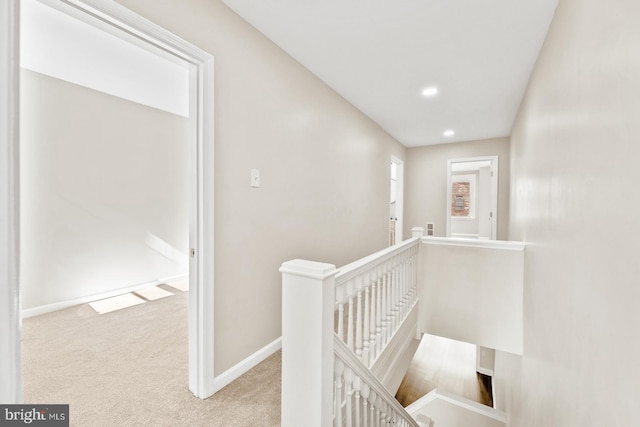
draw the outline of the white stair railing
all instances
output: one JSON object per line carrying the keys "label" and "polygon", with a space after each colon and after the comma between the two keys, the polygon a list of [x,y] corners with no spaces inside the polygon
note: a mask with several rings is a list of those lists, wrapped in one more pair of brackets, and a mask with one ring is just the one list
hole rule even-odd
{"label": "white stair railing", "polygon": [[334,342],[334,380],[335,384],[334,411],[334,427],[376,427],[381,426],[418,427],[419,425],[377,378],[345,344],[336,335]]}
{"label": "white stair railing", "polygon": [[417,301],[417,259],[419,248],[419,237],[414,237],[397,245],[378,252],[340,268],[335,278],[336,312],[335,331],[340,338],[361,360],[367,367],[371,367],[382,352]]}
{"label": "white stair railing", "polygon": [[416,302],[417,260],[420,230],[411,239],[346,266],[339,272],[334,265],[302,260],[292,260],[281,265],[283,289],[282,312],[282,382],[281,425],[285,427],[297,427],[302,425],[310,427],[355,426],[379,427],[383,425],[418,426],[369,369],[381,353]]}

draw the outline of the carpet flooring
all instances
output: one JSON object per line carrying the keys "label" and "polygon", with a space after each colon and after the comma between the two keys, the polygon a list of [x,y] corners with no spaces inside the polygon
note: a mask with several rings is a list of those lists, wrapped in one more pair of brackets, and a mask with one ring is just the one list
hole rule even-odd
{"label": "carpet flooring", "polygon": [[280,399],[281,359],[279,351],[210,398],[203,400],[194,397],[188,389],[187,342],[187,294],[165,287],[176,295],[105,314],[99,315],[86,304],[23,320],[23,342],[25,403],[70,404],[70,426],[280,426]]}

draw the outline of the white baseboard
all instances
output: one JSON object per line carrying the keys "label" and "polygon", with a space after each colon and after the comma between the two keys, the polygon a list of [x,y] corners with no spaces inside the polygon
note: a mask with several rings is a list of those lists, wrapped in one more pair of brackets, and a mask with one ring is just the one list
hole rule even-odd
{"label": "white baseboard", "polygon": [[82,304],[99,300],[140,290],[168,282],[180,279],[188,278],[188,275],[178,275],[150,282],[139,284],[95,294],[85,296],[55,303],[44,305],[22,310],[21,313],[23,319],[36,316]]}
{"label": "white baseboard", "polygon": [[506,416],[505,412],[499,410],[479,403],[455,394],[439,390],[436,388],[427,394],[406,407],[407,412],[413,416],[420,412],[421,409],[430,403],[437,399],[450,403],[459,407],[476,413],[503,423],[506,423]]}
{"label": "white baseboard", "polygon": [[280,337],[275,340],[246,358],[221,374],[214,378],[214,393],[220,390],[241,376],[273,354],[282,348],[282,337]]}

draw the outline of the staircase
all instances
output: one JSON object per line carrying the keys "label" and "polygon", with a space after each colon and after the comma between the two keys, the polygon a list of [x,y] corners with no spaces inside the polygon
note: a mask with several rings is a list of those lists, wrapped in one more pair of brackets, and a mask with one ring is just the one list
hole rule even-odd
{"label": "staircase", "polygon": [[[434,284],[421,275],[429,268],[424,259],[425,247],[428,243],[421,228],[414,228],[412,238],[338,269],[334,265],[302,260],[294,260],[284,263],[280,269],[283,279],[282,398],[282,426],[353,427],[357,426],[444,427],[470,426],[485,427],[505,426],[505,413],[436,389],[406,408],[402,407],[394,396],[417,348],[417,338],[430,327],[446,328],[447,324],[424,313],[424,307],[438,305],[444,301],[435,301],[437,294],[425,294],[424,289],[433,289]],[[491,342],[496,349],[503,345],[518,349],[518,331],[510,330],[509,341],[502,344],[499,338]],[[485,333],[480,329],[475,332],[479,338]],[[424,298],[431,298],[430,305],[423,302]]]}
{"label": "staircase", "polygon": [[438,420],[437,427],[466,427],[470,426],[479,427],[504,427],[506,424],[506,416],[504,412],[495,409],[457,395],[436,389],[421,398],[406,408],[407,412],[413,416],[419,423],[423,422],[426,426],[435,425],[434,420]]}

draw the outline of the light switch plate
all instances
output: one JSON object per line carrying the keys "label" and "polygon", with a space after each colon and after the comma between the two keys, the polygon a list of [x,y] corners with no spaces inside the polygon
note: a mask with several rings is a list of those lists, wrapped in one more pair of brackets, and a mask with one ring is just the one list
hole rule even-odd
{"label": "light switch plate", "polygon": [[260,170],[258,169],[251,169],[251,187],[255,188],[259,188],[260,186]]}

